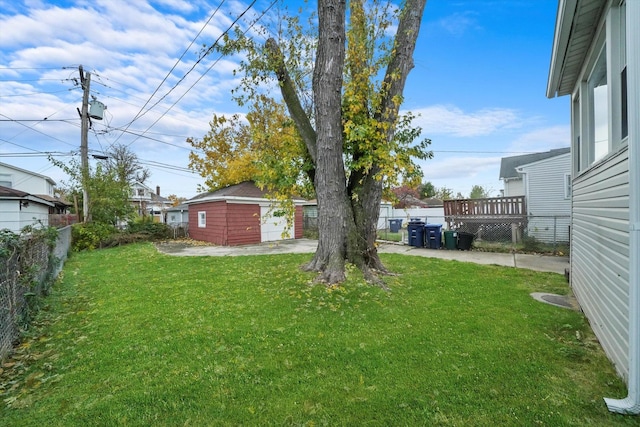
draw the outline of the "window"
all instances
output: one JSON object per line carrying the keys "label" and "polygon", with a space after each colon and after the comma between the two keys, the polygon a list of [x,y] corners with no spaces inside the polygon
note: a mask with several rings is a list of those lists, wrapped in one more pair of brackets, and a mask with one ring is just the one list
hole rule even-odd
{"label": "window", "polygon": [[199,211],[198,214],[198,227],[201,228],[206,228],[206,212],[204,211]]}
{"label": "window", "polygon": [[620,106],[621,110],[620,112],[621,120],[620,124],[621,128],[620,138],[623,140],[628,137],[628,117],[627,94],[627,71],[626,48],[626,3],[623,1],[620,5],[620,13],[619,17],[620,25],[619,39],[620,51],[620,66],[619,70],[620,78]]}
{"label": "window", "polygon": [[144,196],[144,189],[137,189],[137,195],[140,196]]}
{"label": "window", "polygon": [[581,129],[582,123],[580,113],[581,113],[580,104],[580,98],[578,94],[573,100],[572,111],[572,141],[573,141],[571,149],[572,155],[572,171],[576,174],[584,168],[584,162],[581,156]]}
{"label": "window", "polygon": [[10,174],[0,174],[0,186],[2,186],[12,188],[12,175]]}
{"label": "window", "polygon": [[604,157],[610,151],[609,136],[609,119],[608,98],[609,96],[607,80],[606,44],[602,50],[594,66],[587,82],[589,94],[589,132],[590,136],[589,153],[589,164],[593,163]]}
{"label": "window", "polygon": [[565,199],[567,199],[571,198],[572,186],[571,174],[567,173],[568,174],[564,174]]}

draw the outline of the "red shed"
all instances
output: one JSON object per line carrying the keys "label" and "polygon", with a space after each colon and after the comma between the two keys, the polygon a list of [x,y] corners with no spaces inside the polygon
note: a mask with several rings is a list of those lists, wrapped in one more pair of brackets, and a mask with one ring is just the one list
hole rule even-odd
{"label": "red shed", "polygon": [[[277,216],[278,210],[274,202],[266,197],[266,191],[259,188],[251,181],[247,181],[211,192],[201,194],[187,201],[189,214],[189,234],[193,239],[210,242],[218,245],[231,246],[260,243],[269,241],[284,240],[283,233],[286,227],[286,218]],[[294,227],[288,232],[294,239],[303,238],[303,226],[302,199],[296,200]]]}

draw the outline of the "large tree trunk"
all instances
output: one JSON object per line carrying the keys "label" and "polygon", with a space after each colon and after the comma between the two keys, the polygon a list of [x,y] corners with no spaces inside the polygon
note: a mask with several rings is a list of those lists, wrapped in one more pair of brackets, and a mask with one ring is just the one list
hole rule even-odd
{"label": "large tree trunk", "polygon": [[313,79],[313,87],[317,142],[317,149],[315,187],[318,204],[318,217],[319,237],[318,248],[314,257],[308,268],[321,272],[320,279],[329,283],[339,282],[343,280],[347,247],[346,237],[353,223],[350,213],[346,188],[346,177],[342,155],[343,151],[343,133],[341,109],[341,94],[345,53],[345,22],[346,0],[320,0],[318,4],[319,36]]}
{"label": "large tree trunk", "polygon": [[[275,61],[273,65],[281,86],[283,97],[314,162],[315,168],[314,184],[318,203],[318,218],[319,236],[318,249],[306,269],[320,272],[319,280],[329,283],[337,283],[345,279],[345,262],[351,262],[358,266],[369,280],[376,281],[374,271],[387,272],[379,258],[375,245],[383,182],[378,175],[380,168],[376,165],[365,172],[353,170],[347,183],[343,154],[342,89],[345,55],[345,18],[346,4],[344,0],[318,0],[319,36],[313,79],[313,88],[315,108],[315,136],[309,118],[304,114],[292,83],[288,76],[277,45],[273,40],[267,41],[267,50]],[[409,71],[414,67],[412,57],[426,0],[407,0],[399,22],[394,51],[385,76],[380,110],[373,113],[376,119],[390,124],[385,140],[390,141],[394,136],[394,125],[398,117],[399,103]]]}

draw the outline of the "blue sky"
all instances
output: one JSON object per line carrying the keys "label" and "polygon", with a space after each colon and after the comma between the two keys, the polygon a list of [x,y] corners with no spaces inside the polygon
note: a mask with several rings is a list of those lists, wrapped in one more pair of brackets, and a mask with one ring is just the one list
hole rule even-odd
{"label": "blue sky", "polygon": [[[78,65],[92,73],[91,94],[108,106],[103,121],[94,121],[89,137],[89,152],[99,155],[115,142],[127,145],[153,173],[147,185],[161,188],[162,195],[194,196],[203,179],[187,170],[189,149],[186,137],[200,138],[207,132],[212,115],[244,112],[231,100],[231,91],[238,83],[233,73],[237,59],[212,55],[197,63],[199,46],[210,44],[246,10],[250,2],[161,0],[29,1],[0,0],[0,161],[47,175],[59,182],[67,179],[60,169],[50,164],[44,153],[53,152],[57,158],[67,161],[80,145],[80,121],[76,109],[81,107],[82,91],[72,80],[78,77]],[[424,180],[467,196],[473,185],[482,185],[496,195],[503,186],[498,176],[501,157],[569,146],[569,106],[567,98],[547,100],[545,93],[557,6],[557,0],[428,0],[415,55],[415,67],[408,78],[403,108],[420,115],[414,123],[422,127],[424,137],[431,138],[434,158],[423,163]],[[238,21],[245,26],[267,10],[270,2],[258,0]],[[276,15],[274,6],[258,21],[263,25],[274,25]]]}

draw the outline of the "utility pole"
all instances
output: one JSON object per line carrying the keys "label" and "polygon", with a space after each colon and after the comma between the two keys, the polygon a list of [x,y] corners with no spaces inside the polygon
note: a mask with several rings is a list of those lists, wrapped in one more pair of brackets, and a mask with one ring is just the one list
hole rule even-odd
{"label": "utility pole", "polygon": [[80,113],[81,119],[81,143],[80,150],[81,156],[83,203],[83,222],[87,223],[90,219],[89,212],[89,198],[87,188],[89,175],[88,154],[88,142],[89,116],[89,111],[88,111],[90,87],[91,73],[87,72],[85,76],[82,65],[80,65],[79,69],[81,85],[83,89],[83,95],[82,108]]}

